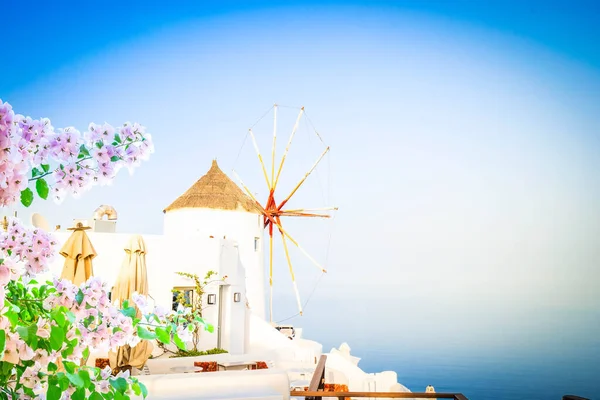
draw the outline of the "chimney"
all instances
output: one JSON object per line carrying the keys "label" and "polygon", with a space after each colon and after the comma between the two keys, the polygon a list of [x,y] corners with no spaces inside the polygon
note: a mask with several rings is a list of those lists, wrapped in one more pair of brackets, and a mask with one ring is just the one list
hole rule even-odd
{"label": "chimney", "polygon": [[[94,232],[107,233],[115,233],[116,231],[117,213],[113,206],[107,205],[101,205],[94,211],[93,220],[93,228]],[[106,216],[106,219],[103,218]]]}

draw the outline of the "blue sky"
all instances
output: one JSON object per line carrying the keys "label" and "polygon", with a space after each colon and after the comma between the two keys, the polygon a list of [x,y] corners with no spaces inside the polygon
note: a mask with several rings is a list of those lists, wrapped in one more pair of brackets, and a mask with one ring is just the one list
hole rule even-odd
{"label": "blue sky", "polygon": [[[17,16],[3,22],[5,32],[12,40],[4,42],[3,69],[14,77],[9,82],[3,81],[0,88],[5,91],[39,78],[56,69],[107,48],[143,37],[191,20],[208,20],[215,17],[262,10],[272,10],[299,9],[298,13],[307,15],[307,20],[313,19],[322,9],[337,10],[354,7],[384,10],[384,12],[412,12],[476,26],[491,32],[514,36],[548,48],[563,55],[597,67],[600,60],[600,50],[594,44],[598,34],[597,19],[600,12],[596,1],[549,2],[533,1],[494,1],[484,2],[462,1],[330,1],[276,2],[254,1],[225,1],[213,2],[177,1],[169,5],[162,2],[132,1],[125,2],[113,1],[103,2],[104,7],[86,7],[75,1],[63,1],[55,4],[39,1],[25,1],[5,1],[4,8],[6,14]],[[42,66],[23,54],[33,50],[35,60],[44,61]]]}
{"label": "blue sky", "polygon": [[[548,316],[555,312],[573,312],[570,321],[592,335],[589,316],[598,316],[599,293],[600,181],[600,86],[599,7],[593,2],[383,2],[279,2],[277,6],[264,2],[170,2],[105,2],[103,7],[86,8],[81,2],[12,2],[3,5],[3,14],[16,16],[3,22],[4,40],[0,61],[4,79],[0,80],[0,96],[20,113],[51,118],[55,126],[74,125],[83,130],[90,121],[117,123],[136,119],[153,133],[158,152],[132,176],[120,175],[112,187],[96,188],[79,200],[69,200],[59,207],[38,202],[31,206],[57,224],[88,215],[101,203],[114,204],[120,214],[119,228],[126,232],[162,232],[162,209],[207,171],[214,156],[228,174],[234,166],[248,184],[263,195],[261,175],[249,145],[237,156],[247,128],[275,102],[304,107],[333,151],[319,171],[321,180],[308,183],[297,204],[323,205],[322,195],[341,207],[336,221],[321,228],[299,223],[290,228],[316,257],[329,260],[329,274],[321,280],[302,323],[314,327],[325,315],[338,326],[352,330],[353,322],[338,316],[349,303],[360,319],[394,328],[383,309],[391,306],[420,328],[405,334],[407,342],[419,347],[435,346],[440,339],[430,330],[432,322],[463,321],[470,329],[453,328],[444,333],[455,338],[473,338],[501,349],[510,345],[526,349],[531,337],[516,334],[526,321],[533,333],[565,327]],[[308,137],[300,138],[286,170],[285,185],[292,185],[320,153]],[[294,255],[303,297],[307,298],[319,278],[298,252]],[[277,273],[282,318],[295,312],[286,270]],[[291,127],[295,112],[288,110],[282,121]],[[262,128],[263,150],[267,150],[269,127]],[[326,245],[329,229],[333,231],[331,248]],[[556,337],[542,344],[552,346]]]}

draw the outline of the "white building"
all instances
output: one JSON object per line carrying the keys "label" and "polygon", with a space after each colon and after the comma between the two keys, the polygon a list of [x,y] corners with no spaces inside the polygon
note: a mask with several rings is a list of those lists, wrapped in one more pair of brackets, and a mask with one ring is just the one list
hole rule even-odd
{"label": "white building", "polygon": [[[319,343],[302,338],[301,330],[297,328],[295,338],[290,340],[265,320],[265,270],[263,254],[263,218],[256,205],[213,161],[210,170],[164,210],[164,235],[142,235],[146,243],[146,258],[149,295],[156,305],[173,308],[173,289],[193,292],[194,282],[175,273],[186,272],[198,275],[202,280],[209,270],[217,272],[219,278],[227,278],[207,285],[203,301],[203,317],[216,327],[214,334],[206,333],[201,335],[199,349],[223,348],[229,352],[218,357],[256,357],[272,360],[281,368],[290,371],[290,379],[303,386],[308,373],[301,371],[314,368],[323,350]],[[74,223],[80,221],[92,228],[87,233],[98,255],[93,261],[93,273],[112,285],[117,279],[124,255],[124,248],[132,234],[117,233],[117,212],[108,206],[101,206],[91,219],[74,219]],[[366,374],[357,366],[358,360],[346,351],[331,350],[327,364],[328,380],[349,385],[352,390],[374,389],[372,382],[378,381],[377,391],[388,391],[396,384],[396,373]],[[60,275],[65,260],[58,255],[51,265],[51,274]],[[53,233],[61,246],[72,232],[62,230]],[[177,359],[171,359],[164,362],[177,363]]]}
{"label": "white building", "polygon": [[[262,239],[264,230],[262,216],[256,204],[243,193],[241,189],[222,172],[214,160],[210,170],[181,196],[165,209],[164,234],[168,241],[168,245],[182,250],[181,240],[201,242],[211,239],[229,239],[235,242],[238,250],[240,264],[245,273],[246,296],[250,307],[257,316],[264,318],[265,312],[264,287],[265,281]],[[184,256],[180,263],[191,269],[199,271],[206,270],[205,261],[200,258],[192,260]]]}
{"label": "white building", "polygon": [[[147,252],[146,259],[150,298],[158,305],[171,309],[173,305],[173,290],[184,291],[193,297],[194,281],[180,276],[175,272],[185,272],[198,275],[202,280],[209,270],[218,272],[217,278],[227,277],[207,285],[203,301],[205,318],[216,327],[216,334],[202,334],[201,347],[208,348],[220,347],[232,353],[244,354],[249,343],[248,326],[251,313],[263,321],[265,316],[264,284],[265,280],[262,241],[263,229],[261,216],[256,206],[231,179],[227,177],[213,160],[210,170],[164,210],[164,235],[142,235],[146,243]],[[117,212],[109,206],[101,206],[90,219],[75,219],[74,222],[82,221],[92,228],[88,235],[98,255],[93,261],[94,274],[113,285],[117,278],[130,234],[117,233]],[[59,256],[51,264],[51,272],[60,275],[65,260]],[[60,247],[72,232],[58,230],[55,234]]]}

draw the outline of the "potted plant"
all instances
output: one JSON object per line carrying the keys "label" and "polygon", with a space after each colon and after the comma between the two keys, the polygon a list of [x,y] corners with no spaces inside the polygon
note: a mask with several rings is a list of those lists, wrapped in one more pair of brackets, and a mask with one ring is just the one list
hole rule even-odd
{"label": "potted plant", "polygon": [[164,342],[157,345],[163,350],[163,354],[167,353],[171,353],[170,358],[181,357],[192,357],[213,354],[217,354],[228,353],[223,349],[217,348],[202,350],[198,349],[201,329],[195,322],[199,320],[203,322],[202,311],[204,308],[202,298],[205,292],[206,286],[214,282],[223,281],[228,277],[216,278],[217,272],[209,270],[202,281],[198,275],[185,272],[175,272],[180,276],[190,279],[194,281],[194,296],[187,296],[185,291],[174,289],[175,301],[178,305],[176,312],[170,315],[171,322],[184,327],[192,323],[191,336],[191,348],[187,347],[186,350],[179,347],[173,352]]}

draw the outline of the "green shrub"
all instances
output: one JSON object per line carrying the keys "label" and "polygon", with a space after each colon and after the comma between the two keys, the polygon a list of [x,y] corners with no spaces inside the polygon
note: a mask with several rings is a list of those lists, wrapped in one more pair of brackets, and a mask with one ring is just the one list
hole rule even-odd
{"label": "green shrub", "polygon": [[179,350],[170,357],[171,358],[186,357],[191,357],[208,355],[228,353],[228,351],[220,348],[215,348],[203,351],[195,350],[191,350],[187,351]]}

